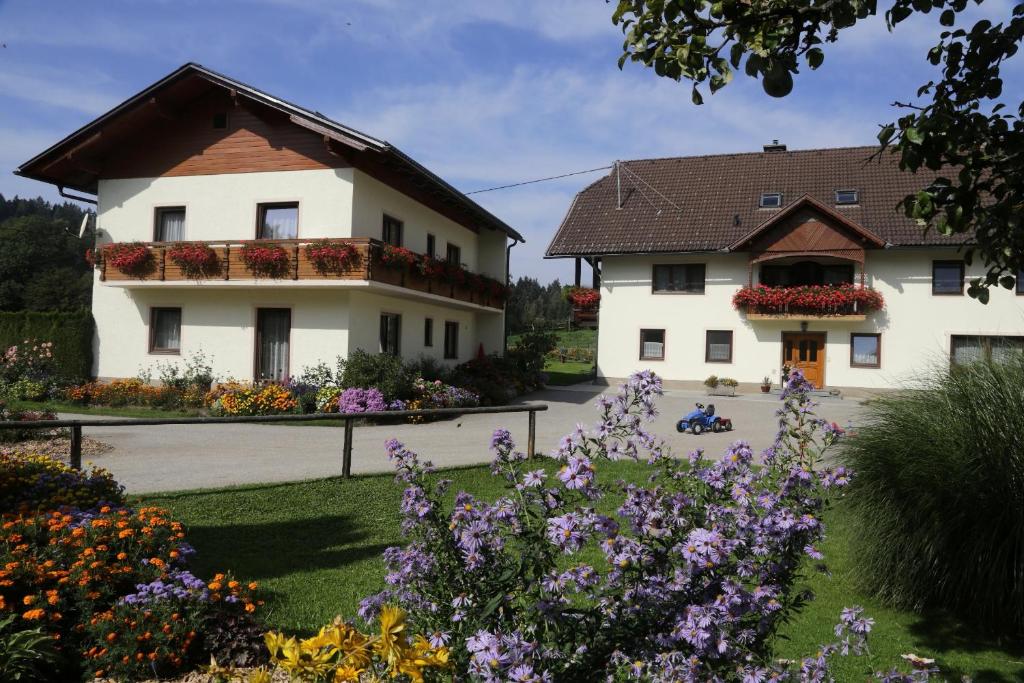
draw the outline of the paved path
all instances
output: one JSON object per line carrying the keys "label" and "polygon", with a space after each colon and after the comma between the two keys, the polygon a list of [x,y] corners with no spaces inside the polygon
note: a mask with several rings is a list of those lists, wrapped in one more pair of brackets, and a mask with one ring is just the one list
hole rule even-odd
{"label": "paved path", "polygon": [[[297,426],[241,424],[85,428],[85,434],[113,445],[113,451],[90,459],[111,471],[130,493],[138,493],[320,478],[340,475],[342,428],[331,426]],[[772,442],[777,426],[774,414],[779,404],[775,397],[760,395],[709,398],[697,391],[668,391],[658,404],[660,412],[653,431],[666,439],[678,455],[702,446],[710,456],[719,454],[734,440],[747,439],[758,451]],[[470,415],[454,420],[418,425],[356,426],[354,433],[353,473],[390,471],[382,444],[393,436],[439,466],[457,466],[489,462],[489,436],[497,425],[509,428],[520,447],[526,448],[527,413],[500,415]],[[593,425],[597,414],[592,402],[604,389],[586,385],[532,393],[525,402],[549,404],[549,410],[537,414],[537,448],[548,453],[578,423]],[[736,428],[732,433],[678,434],[673,427],[679,416],[691,410],[695,401],[715,402],[718,414],[732,418]],[[823,399],[818,414],[843,426],[858,415],[859,403],[853,400]],[[60,416],[87,419],[96,417],[64,414]]]}

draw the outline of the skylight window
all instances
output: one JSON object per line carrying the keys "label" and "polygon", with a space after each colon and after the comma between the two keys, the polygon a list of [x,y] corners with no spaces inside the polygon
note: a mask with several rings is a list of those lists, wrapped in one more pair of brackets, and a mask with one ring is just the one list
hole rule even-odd
{"label": "skylight window", "polygon": [[777,208],[781,207],[783,194],[780,192],[766,192],[761,194],[759,205],[760,208]]}
{"label": "skylight window", "polygon": [[859,203],[858,192],[857,190],[836,190],[835,197],[835,201],[836,205],[854,205]]}

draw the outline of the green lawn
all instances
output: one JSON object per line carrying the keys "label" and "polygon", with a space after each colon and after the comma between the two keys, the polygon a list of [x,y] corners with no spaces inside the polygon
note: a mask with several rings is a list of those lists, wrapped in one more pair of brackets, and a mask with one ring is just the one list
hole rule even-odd
{"label": "green lawn", "polygon": [[561,362],[548,360],[545,364],[544,371],[549,377],[548,384],[554,386],[562,386],[575,384],[592,379],[594,366],[592,363],[571,361]]}
{"label": "green lawn", "polygon": [[15,410],[33,410],[38,411],[45,410],[56,412],[87,414],[102,416],[150,418],[173,417],[192,417],[200,414],[199,409],[185,410],[172,410],[134,406],[115,407],[105,406],[90,406],[67,402],[53,401],[38,402],[34,401],[14,401],[9,406]]}
{"label": "green lawn", "polygon": [[[595,348],[597,341],[597,330],[588,328],[568,331],[564,330],[558,330],[554,331],[558,339],[557,346],[562,347]],[[508,342],[508,346],[515,346],[523,334],[509,335]]]}
{"label": "green lawn", "polygon": [[[244,578],[258,580],[268,594],[268,618],[271,626],[308,633],[338,614],[353,616],[360,598],[379,590],[383,584],[382,550],[402,541],[398,528],[401,490],[387,474],[344,480],[338,478],[296,483],[147,496],[144,502],[169,508],[188,526],[189,540],[199,552],[194,564],[203,575],[229,568]],[[831,575],[813,573],[805,583],[818,597],[785,628],[777,647],[778,656],[792,658],[813,652],[818,645],[830,641],[841,608],[859,603],[876,621],[869,657],[843,659],[836,676],[839,681],[866,681],[868,668],[880,669],[895,664],[901,654],[910,652],[936,658],[954,681],[969,673],[976,682],[1024,681],[1024,662],[1021,653],[1003,649],[941,615],[925,616],[884,608],[857,590],[850,578],[849,531],[841,504],[828,514],[829,536],[824,548]],[[454,483],[452,490],[468,490],[491,500],[502,492],[502,482],[484,466],[445,471]],[[602,464],[603,477],[639,480],[647,467],[629,462]],[[601,502],[606,511],[614,509],[618,502],[608,499]]]}

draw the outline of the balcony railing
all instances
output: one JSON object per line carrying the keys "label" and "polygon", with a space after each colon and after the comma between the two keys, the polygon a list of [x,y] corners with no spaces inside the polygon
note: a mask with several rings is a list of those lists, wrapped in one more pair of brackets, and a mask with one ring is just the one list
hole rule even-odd
{"label": "balcony railing", "polygon": [[[464,271],[460,268],[447,268],[442,274],[418,267],[421,257],[413,254],[415,262],[403,263],[400,268],[382,261],[386,246],[379,241],[367,238],[346,238],[340,239],[296,240],[209,241],[134,243],[130,245],[109,245],[99,252],[97,262],[102,282],[162,282],[268,280],[272,281],[347,280],[376,282],[492,308],[504,309],[505,287],[499,281]],[[189,272],[168,255],[180,246],[205,247],[213,254],[203,268]],[[349,257],[329,268],[309,256],[306,248],[311,245],[351,246]],[[270,269],[259,272],[244,257],[246,247],[267,247],[277,256],[282,256],[275,247],[279,247],[286,255]],[[118,265],[110,246],[123,246],[134,250],[137,257],[130,265]]]}
{"label": "balcony railing", "polygon": [[879,291],[850,284],[820,285],[789,287],[772,287],[763,285],[742,288],[733,297],[733,305],[750,320],[800,320],[824,318],[852,321],[865,320],[868,314],[884,308],[884,299]]}

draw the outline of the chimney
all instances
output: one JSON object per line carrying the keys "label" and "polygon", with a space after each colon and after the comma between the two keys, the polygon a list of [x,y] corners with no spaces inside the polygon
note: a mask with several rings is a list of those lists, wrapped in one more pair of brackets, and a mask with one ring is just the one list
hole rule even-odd
{"label": "chimney", "polygon": [[785,144],[780,144],[778,140],[774,139],[771,144],[766,144],[763,146],[763,150],[765,153],[778,152],[784,152],[788,149]]}

